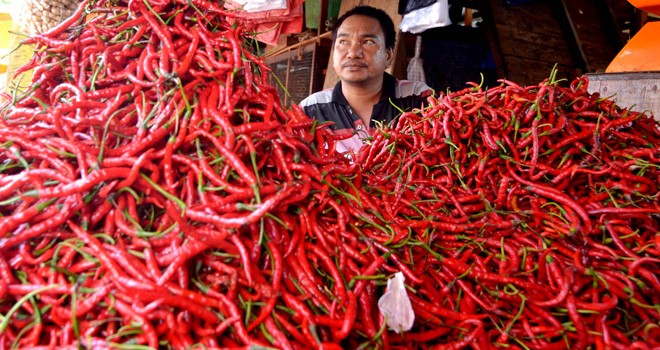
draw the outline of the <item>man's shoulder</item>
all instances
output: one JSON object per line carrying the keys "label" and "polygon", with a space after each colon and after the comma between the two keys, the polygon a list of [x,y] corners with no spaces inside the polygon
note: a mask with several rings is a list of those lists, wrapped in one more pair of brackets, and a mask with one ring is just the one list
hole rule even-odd
{"label": "man's shoulder", "polygon": [[302,107],[306,107],[317,104],[328,103],[332,101],[332,96],[333,88],[328,88],[310,95],[301,101],[300,104]]}

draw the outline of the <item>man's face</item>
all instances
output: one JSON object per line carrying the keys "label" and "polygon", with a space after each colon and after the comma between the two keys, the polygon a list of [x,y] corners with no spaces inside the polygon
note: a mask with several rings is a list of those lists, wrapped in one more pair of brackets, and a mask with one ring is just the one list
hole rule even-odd
{"label": "man's face", "polygon": [[346,19],[338,29],[333,52],[333,67],[343,82],[357,84],[367,84],[381,78],[384,71],[390,64],[393,57],[392,49],[386,49],[384,33],[377,19],[360,15],[354,15]]}

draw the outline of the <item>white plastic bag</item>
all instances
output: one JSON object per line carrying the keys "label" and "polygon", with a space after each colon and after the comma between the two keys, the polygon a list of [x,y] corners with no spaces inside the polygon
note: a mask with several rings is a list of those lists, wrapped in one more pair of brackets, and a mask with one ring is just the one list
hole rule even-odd
{"label": "white plastic bag", "polygon": [[432,28],[447,26],[451,24],[451,21],[449,17],[449,9],[448,0],[439,0],[430,6],[421,8],[404,15],[399,25],[400,31],[416,34],[420,33]]}
{"label": "white plastic bag", "polygon": [[384,315],[386,323],[390,329],[397,333],[401,333],[410,330],[413,326],[415,318],[415,314],[404,284],[405,278],[401,272],[397,272],[392,279],[388,280],[387,287],[385,292],[378,301],[378,305],[380,312]]}
{"label": "white plastic bag", "polygon": [[264,11],[275,10],[286,9],[288,5],[287,0],[232,0],[239,4],[244,5],[243,10],[247,12],[260,12]]}

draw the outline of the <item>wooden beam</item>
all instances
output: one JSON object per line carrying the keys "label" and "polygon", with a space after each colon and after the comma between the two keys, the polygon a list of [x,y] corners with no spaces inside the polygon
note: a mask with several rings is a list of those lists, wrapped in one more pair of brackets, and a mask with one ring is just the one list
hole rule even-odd
{"label": "wooden beam", "polygon": [[313,89],[315,81],[316,70],[315,67],[317,66],[317,62],[318,58],[317,59],[318,49],[317,51],[318,45],[315,44],[315,46],[312,52],[312,56],[310,70],[310,79],[308,87],[308,91],[307,94],[310,95],[314,92]]}
{"label": "wooden beam", "polygon": [[[291,57],[288,57],[287,60],[287,65],[285,79],[285,88],[288,93],[289,87],[290,74],[291,66]],[[285,93],[285,95],[284,104],[287,105],[288,103],[289,94],[287,93]]]}
{"label": "wooden beam", "polygon": [[625,44],[622,28],[616,18],[617,18],[611,7],[607,4],[606,0],[595,0],[595,6],[597,7],[600,20],[604,29],[604,34],[608,37],[608,42],[612,44],[613,49],[617,51],[621,50]]}
{"label": "wooden beam", "polygon": [[[314,91],[314,89],[317,77],[321,76],[317,73],[317,60],[319,62],[318,51],[320,40],[316,40],[314,43],[314,49],[312,55],[312,60],[310,70],[310,80],[308,90],[308,94],[311,95]],[[328,19],[328,10],[329,0],[320,0],[319,18],[317,26],[317,38],[321,38],[322,35],[329,32],[326,29],[326,23]]]}
{"label": "wooden beam", "polygon": [[332,44],[330,39],[326,39],[317,43],[314,47],[315,55],[315,59],[314,63],[312,67],[312,78],[313,84],[310,88],[310,93],[322,90],[325,78],[328,63],[330,58],[329,56],[331,49]]}
{"label": "wooden beam", "polygon": [[656,88],[660,83],[660,72],[632,72],[628,73],[586,74],[589,78],[589,84],[588,89],[590,93],[594,93],[598,92],[601,96],[610,96],[621,107],[641,112],[651,112],[655,117],[656,121],[660,122],[660,90]]}
{"label": "wooden beam", "polygon": [[579,70],[576,75],[583,74],[589,72],[589,67],[588,60],[583,50],[581,41],[576,30],[570,14],[566,5],[565,0],[550,0],[550,5],[552,8],[559,25],[568,45],[575,68]]}
{"label": "wooden beam", "polygon": [[328,19],[328,11],[329,1],[327,0],[321,0],[320,3],[320,12],[318,26],[317,31],[317,35],[321,35],[323,33],[327,31],[326,28],[326,23]]}
{"label": "wooden beam", "polygon": [[501,41],[495,22],[491,1],[487,0],[480,0],[479,2],[480,12],[483,19],[483,23],[491,53],[493,57],[496,67],[496,74],[498,78],[503,77],[507,77],[509,73],[506,61],[502,52]]}

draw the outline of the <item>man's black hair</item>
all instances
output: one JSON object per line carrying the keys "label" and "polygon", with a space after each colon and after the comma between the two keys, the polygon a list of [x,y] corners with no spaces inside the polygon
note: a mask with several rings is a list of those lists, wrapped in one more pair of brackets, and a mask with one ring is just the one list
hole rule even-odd
{"label": "man's black hair", "polygon": [[350,16],[359,15],[376,19],[379,23],[384,33],[385,45],[386,49],[394,49],[396,37],[395,39],[396,34],[393,22],[389,15],[383,10],[369,6],[357,6],[348,11],[340,17],[338,19],[334,25],[332,32],[333,45],[336,39],[338,29],[345,20]]}

